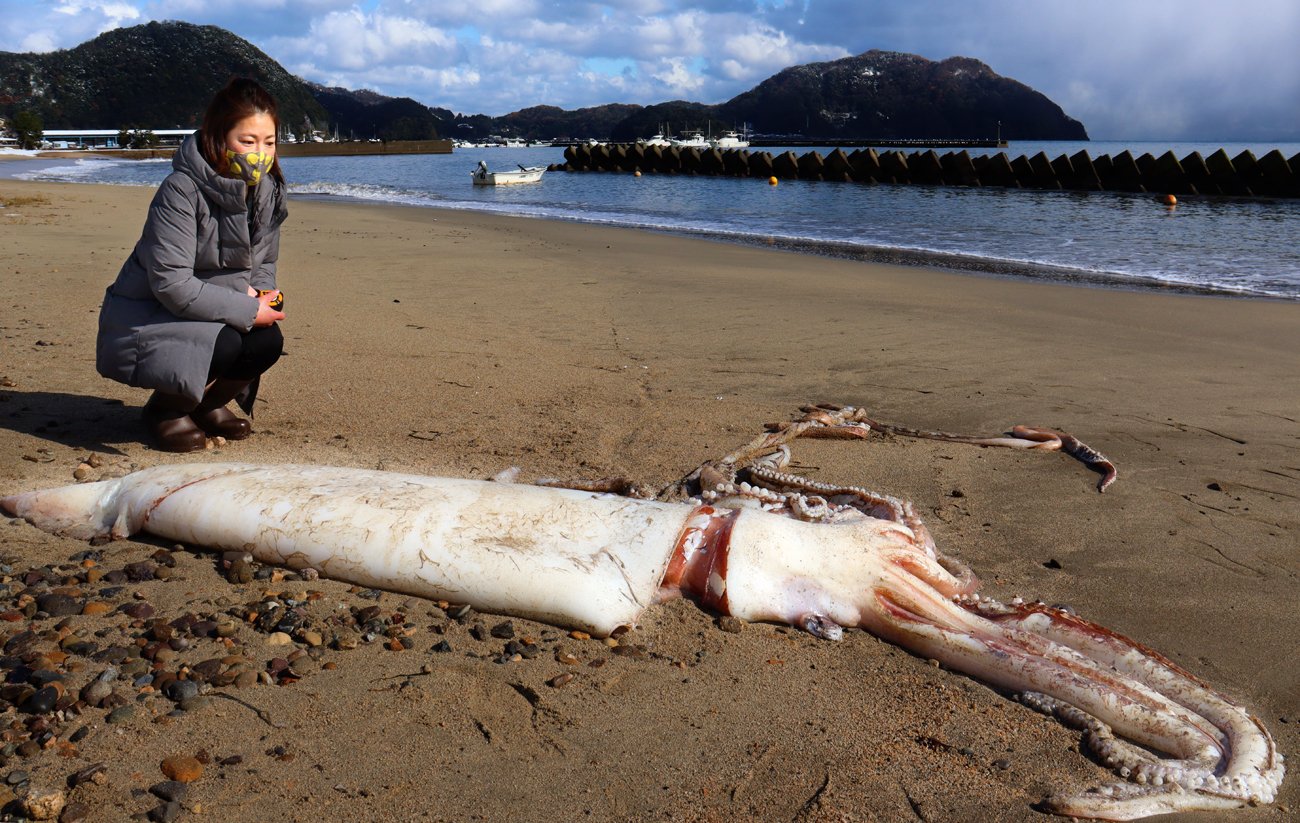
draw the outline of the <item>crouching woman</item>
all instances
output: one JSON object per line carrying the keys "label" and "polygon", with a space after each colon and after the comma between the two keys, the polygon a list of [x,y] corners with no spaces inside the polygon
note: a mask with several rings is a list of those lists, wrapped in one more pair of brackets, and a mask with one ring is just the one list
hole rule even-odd
{"label": "crouching woman", "polygon": [[277,323],[285,318],[275,283],[280,226],[287,216],[284,179],[275,155],[278,115],[275,99],[253,79],[234,79],[213,97],[198,131],[186,139],[174,156],[172,173],[163,181],[149,208],[142,235],[105,296],[100,315],[96,357],[99,374],[122,383],[153,390],[142,415],[158,448],[183,453],[205,448],[207,435],[239,440],[251,434],[251,423],[226,407],[233,399],[249,415],[261,376],[282,354],[283,337]]}

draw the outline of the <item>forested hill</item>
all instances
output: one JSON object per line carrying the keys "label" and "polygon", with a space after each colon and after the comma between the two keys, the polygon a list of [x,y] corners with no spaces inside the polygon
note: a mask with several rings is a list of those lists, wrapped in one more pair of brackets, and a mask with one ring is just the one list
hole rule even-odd
{"label": "forested hill", "polygon": [[323,125],[329,116],[304,83],[251,44],[221,28],[177,22],[153,23],[112,30],[74,48],[45,54],[0,53],[0,115],[11,117],[19,111],[31,111],[40,116],[46,128],[196,128],[213,93],[235,75],[258,78],[279,101],[282,122],[296,125],[308,118]]}
{"label": "forested hill", "polygon": [[981,61],[958,56],[935,62],[917,55],[873,50],[857,56],[788,68],[717,108],[723,117],[753,122],[758,130],[777,133],[803,133],[818,137],[869,136],[875,138],[988,138],[996,135],[1000,121],[1002,134],[1018,140],[1088,140],[1085,128],[1046,96],[1017,81],[998,75]]}
{"label": "forested hill", "polygon": [[501,116],[460,114],[410,99],[318,85],[292,75],[269,56],[225,29],[178,22],[157,22],[111,31],[72,49],[45,54],[0,53],[0,116],[9,119],[26,110],[39,116],[45,128],[187,128],[196,126],[212,93],[234,75],[257,77],[280,101],[282,122],[299,135],[310,128],[347,138],[426,139],[437,137],[483,138],[493,134],[541,141],[567,137],[630,140],[651,136],[666,122],[674,132],[690,128],[716,132],[746,124],[755,133],[805,139],[991,138],[998,134],[1013,140],[1087,139],[1085,128],[1044,95],[969,58],[955,57],[936,62],[916,55],[875,51],[834,61],[789,67],[725,103],[711,105],[679,100],[647,106],[618,103],[569,111],[542,104]]}

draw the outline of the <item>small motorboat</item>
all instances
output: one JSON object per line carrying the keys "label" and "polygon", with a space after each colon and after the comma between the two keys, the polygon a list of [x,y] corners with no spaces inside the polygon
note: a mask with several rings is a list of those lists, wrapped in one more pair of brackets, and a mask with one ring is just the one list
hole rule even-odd
{"label": "small motorboat", "polygon": [[546,170],[543,166],[535,166],[527,167],[519,164],[519,170],[501,171],[489,171],[486,162],[480,161],[476,169],[471,172],[473,185],[498,185],[539,182]]}
{"label": "small motorboat", "polygon": [[714,148],[721,149],[740,149],[750,147],[749,137],[747,132],[726,131],[720,136],[710,141],[710,145]]}

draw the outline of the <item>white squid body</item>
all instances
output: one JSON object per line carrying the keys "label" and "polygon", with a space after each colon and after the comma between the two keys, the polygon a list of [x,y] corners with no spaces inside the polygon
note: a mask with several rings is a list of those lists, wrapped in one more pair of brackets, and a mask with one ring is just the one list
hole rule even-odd
{"label": "white squid body", "polygon": [[1025,702],[1083,729],[1086,742],[1106,764],[1133,781],[1046,801],[1050,811],[1080,817],[1128,819],[1172,811],[1229,808],[1272,801],[1284,775],[1283,759],[1256,718],[1155,653],[1096,624],[1042,605],[1007,606],[969,596],[969,584],[942,568],[931,550],[906,525],[866,516],[833,525],[806,523],[759,510],[656,502],[583,491],[316,466],[188,465],[153,467],[119,479],[0,497],[0,508],[49,532],[84,539],[145,533],[198,546],[251,552],[260,562],[317,570],[341,581],[456,602],[605,635],[634,621],[649,604],[685,593],[710,608],[751,621],[779,621],[835,637],[839,626],[858,626],[997,686],[1025,694]]}

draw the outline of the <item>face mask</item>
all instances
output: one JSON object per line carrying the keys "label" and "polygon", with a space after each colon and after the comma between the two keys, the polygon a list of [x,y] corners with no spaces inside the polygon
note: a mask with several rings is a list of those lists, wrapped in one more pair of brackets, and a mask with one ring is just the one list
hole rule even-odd
{"label": "face mask", "polygon": [[226,149],[225,156],[229,165],[229,176],[244,180],[248,186],[256,186],[262,177],[270,168],[274,160],[274,154],[257,152],[239,153]]}

